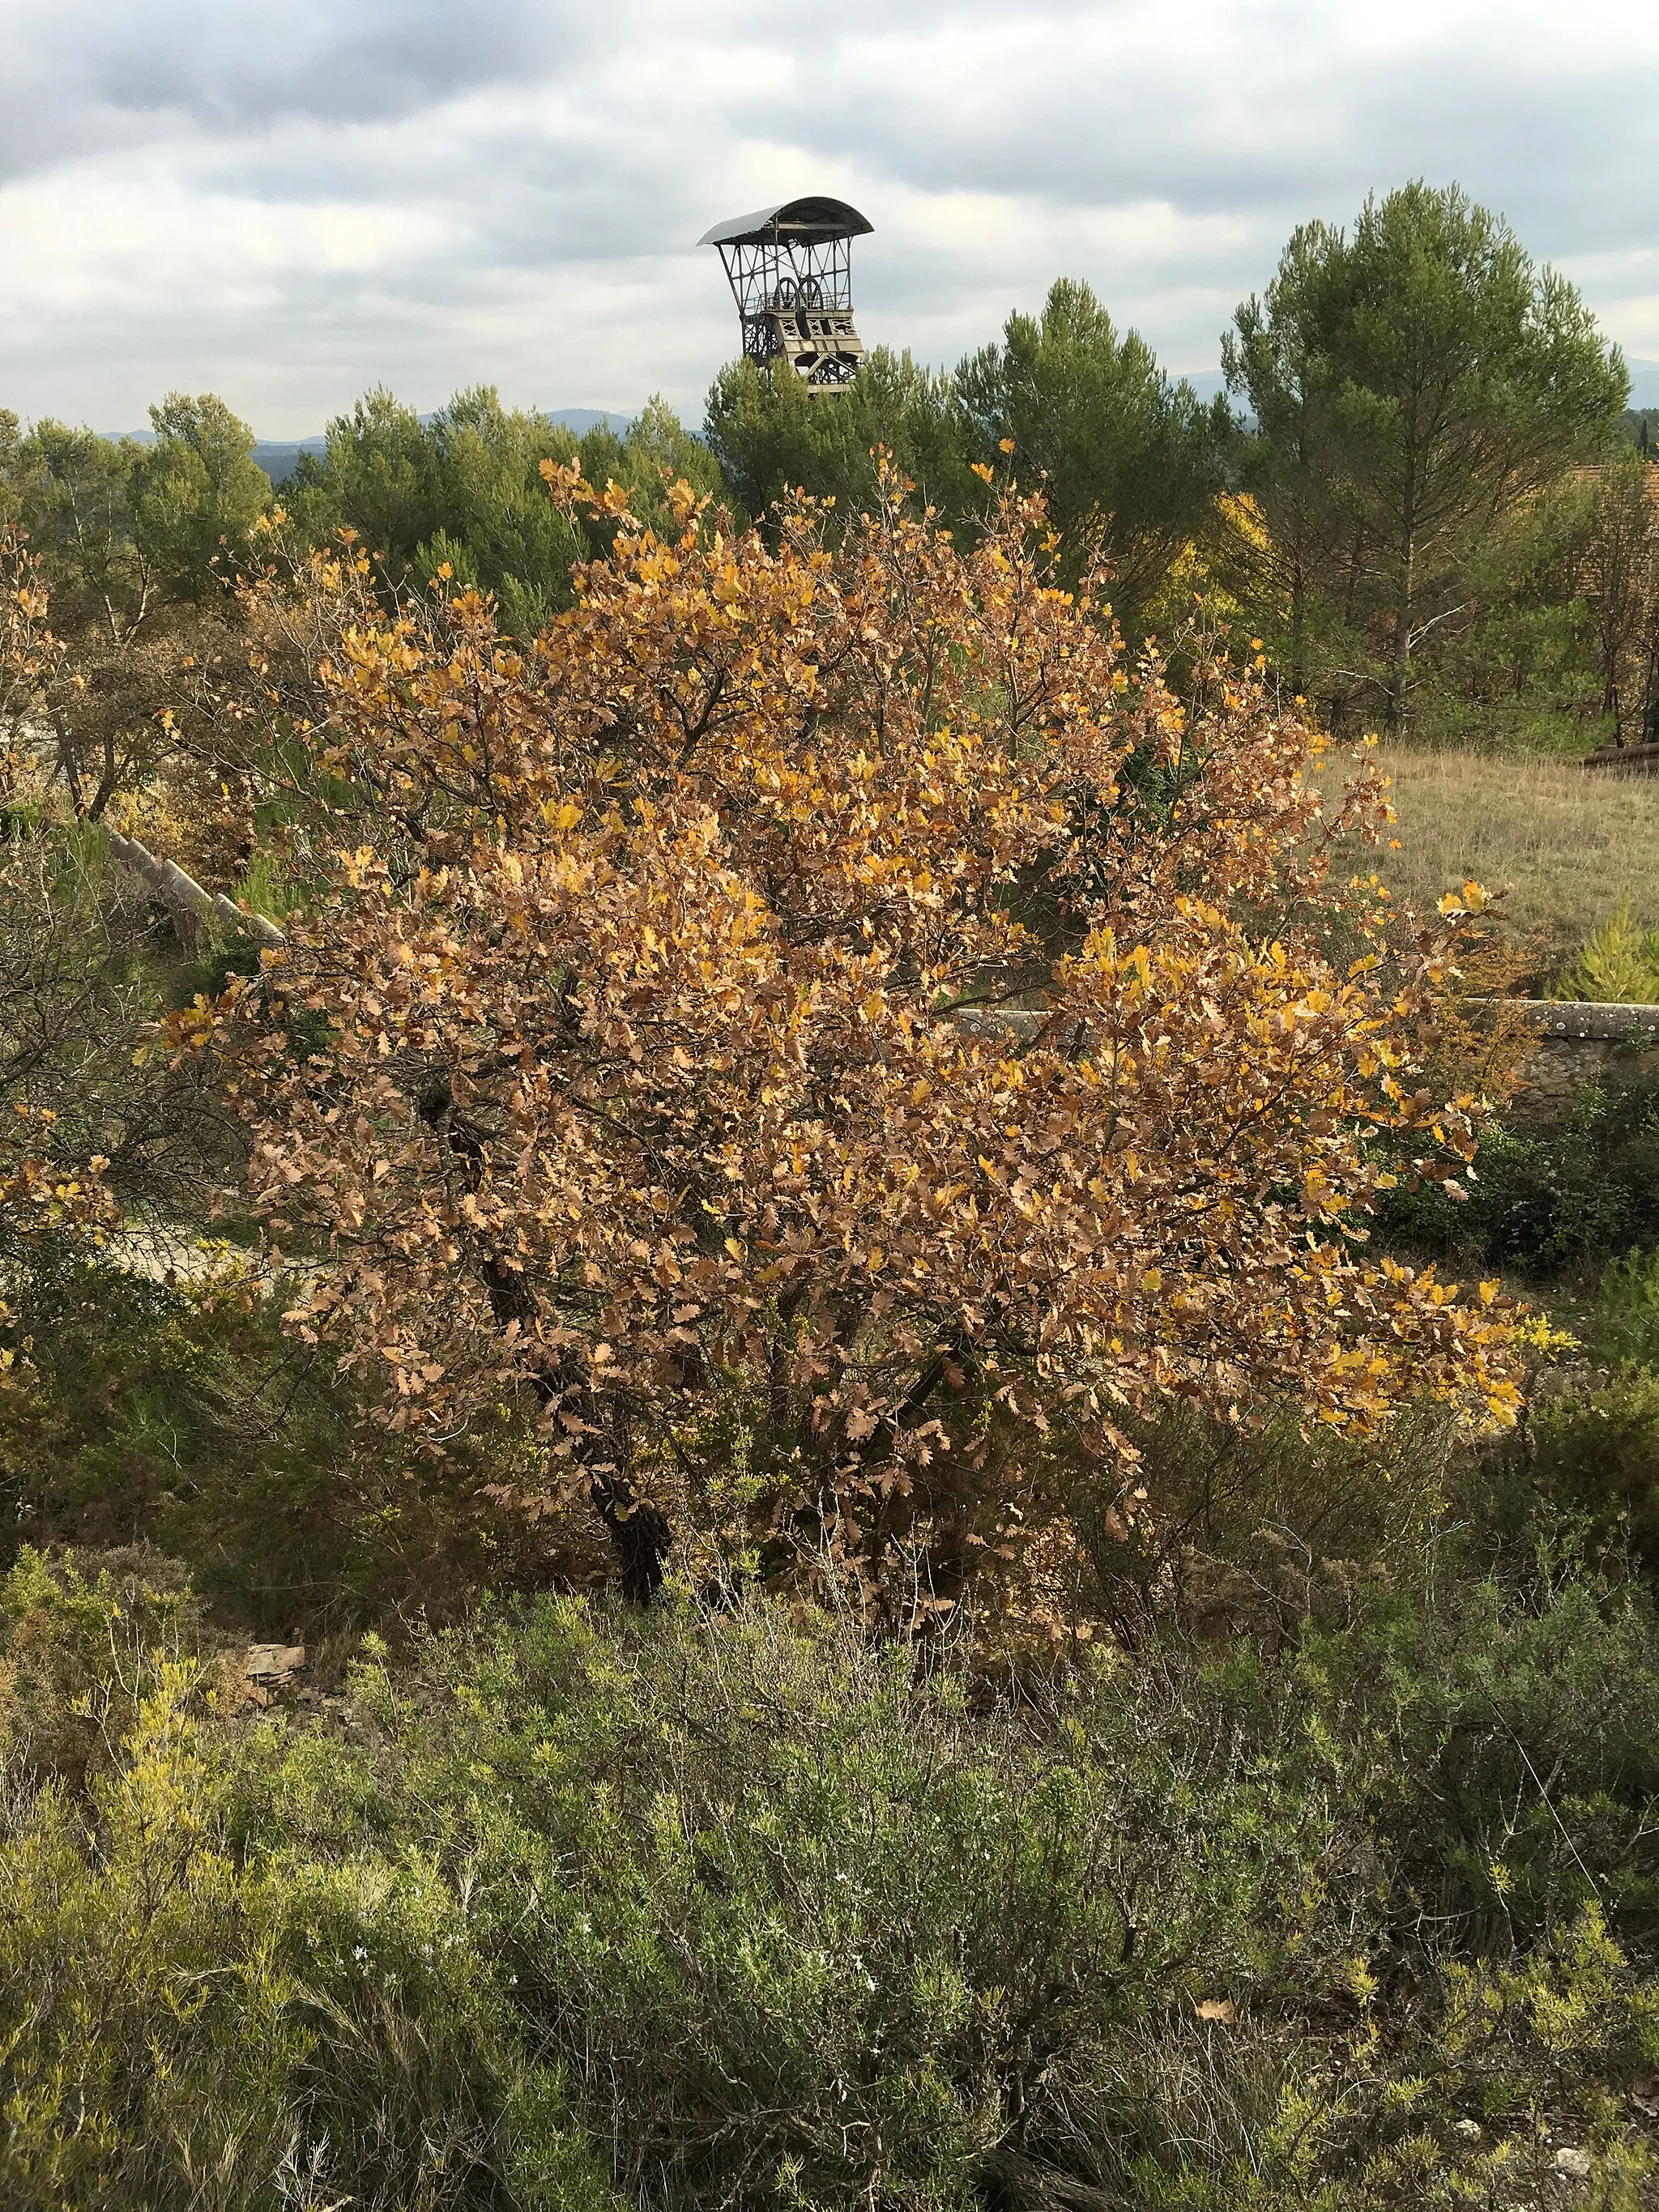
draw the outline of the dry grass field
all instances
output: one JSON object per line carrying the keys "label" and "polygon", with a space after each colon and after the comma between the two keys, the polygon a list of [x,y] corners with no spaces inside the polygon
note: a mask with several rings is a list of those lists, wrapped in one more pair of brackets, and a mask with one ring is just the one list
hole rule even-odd
{"label": "dry grass field", "polygon": [[1545,937],[1565,952],[1628,899],[1636,920],[1659,927],[1659,779],[1588,773],[1572,763],[1396,747],[1382,750],[1378,762],[1391,780],[1400,850],[1382,850],[1374,863],[1397,899],[1423,908],[1471,878],[1492,890],[1509,886],[1505,908],[1517,938]]}

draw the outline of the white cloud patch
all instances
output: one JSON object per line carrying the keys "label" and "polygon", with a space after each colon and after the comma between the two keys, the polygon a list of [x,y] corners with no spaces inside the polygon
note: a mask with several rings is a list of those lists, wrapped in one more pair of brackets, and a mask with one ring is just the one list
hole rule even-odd
{"label": "white cloud patch", "polygon": [[629,407],[659,388],[691,416],[737,332],[715,258],[691,243],[717,217],[805,189],[840,192],[869,213],[877,232],[854,249],[864,334],[948,362],[1066,273],[1084,276],[1178,369],[1211,367],[1232,306],[1266,282],[1291,226],[1312,216],[1346,221],[1365,194],[1416,175],[1461,182],[1575,277],[1631,352],[1659,356],[1659,190],[1650,117],[1659,15],[1608,0],[843,0],[835,11],[781,11],[761,0],[617,0],[605,10],[557,1],[298,0],[270,13],[177,0],[133,9],[106,0],[0,0],[0,404],[123,428],[166,389],[218,389],[267,436],[310,432],[376,380],[428,407],[467,380],[495,380],[510,400]]}

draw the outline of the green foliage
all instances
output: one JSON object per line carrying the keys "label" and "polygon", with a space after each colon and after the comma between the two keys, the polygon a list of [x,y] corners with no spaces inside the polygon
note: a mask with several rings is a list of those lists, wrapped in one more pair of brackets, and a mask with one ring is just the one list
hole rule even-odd
{"label": "green foliage", "polygon": [[1294,1408],[1275,1411],[1259,1428],[1239,1425],[1177,1407],[1128,1427],[1139,1455],[1135,1498],[1103,1499],[1095,1484],[1080,1482],[1071,1501],[1088,1559],[1091,1601],[1127,1649],[1137,1650],[1175,1629],[1208,1649],[1225,1648],[1241,1637],[1297,1634],[1305,1622],[1346,1620],[1352,1607],[1353,1581],[1413,1566],[1446,1510],[1461,1454],[1456,1437],[1437,1408],[1419,1407],[1401,1415],[1379,1437],[1362,1443],[1304,1423]]}
{"label": "green foliage", "polygon": [[[28,1110],[52,1114],[51,1146],[55,1158],[84,1174],[92,1158],[105,1158],[107,1181],[137,1224],[165,1212],[177,1224],[200,1218],[204,1175],[224,1167],[235,1149],[202,1071],[136,1055],[141,1027],[159,1011],[162,996],[149,957],[149,915],[112,869],[106,840],[90,826],[59,824],[0,849],[0,1110],[9,1120]],[[25,1312],[33,1291],[86,1257],[94,1230],[43,1236],[44,1213],[13,1205],[0,1224],[0,1263],[7,1275],[5,1304]]]}
{"label": "green foliage", "polygon": [[1199,1948],[1216,1972],[1241,1969],[1278,1942],[1258,1928],[1300,1924],[1296,1886],[1277,1844],[1259,1844],[1248,1786],[1226,1759],[1170,1802],[1166,1765],[1134,1729],[1112,1725],[1109,1755],[1088,1754],[1092,1707],[1054,1739],[1030,1739],[1008,1716],[975,1716],[953,1676],[765,1611],[708,1623],[671,1617],[619,1635],[567,1607],[539,1606],[520,1625],[487,1624],[464,1642],[434,1649],[416,1703],[448,1717],[433,1731],[404,1723],[390,1683],[382,1711],[409,1764],[381,1771],[398,1805],[445,1804],[518,1978],[519,1999],[538,2039],[559,2054],[580,2110],[617,2144],[623,2179],[639,2191],[667,2185],[676,2202],[948,2205],[972,2201],[971,2179],[1054,2056],[1166,1999]]}
{"label": "green foliage", "polygon": [[40,667],[24,714],[27,769],[46,777],[77,818],[98,820],[118,794],[151,784],[171,740],[161,712],[179,697],[179,670],[210,660],[229,642],[236,616],[230,588],[245,558],[248,531],[270,500],[270,484],[252,459],[252,434],[214,396],[173,397],[150,412],[156,433],[149,446],[41,419],[25,435],[14,416],[0,422],[0,519],[18,525],[51,599],[50,629],[65,651]]}
{"label": "green foliage", "polygon": [[[52,1571],[31,1555],[5,1585],[9,1668],[30,1628],[34,1658],[56,1638],[79,1668],[100,1627],[114,1663],[73,1709],[100,1726],[112,1753],[99,1768],[28,1789],[12,1764],[0,1822],[0,2037],[6,2129],[0,2151],[0,2195],[19,2212],[169,2212],[209,2202],[225,2209],[349,2203],[392,2212],[485,2206],[530,2212],[600,2212],[616,2203],[582,2141],[568,2130],[556,2080],[524,2056],[499,1978],[474,1942],[463,1898],[422,1854],[237,1852],[229,1843],[238,1772],[203,1662],[143,1648],[111,1577]],[[138,1598],[143,1626],[157,1626],[154,1592]]]}
{"label": "green foliage", "polygon": [[684,479],[702,495],[717,501],[727,494],[719,460],[708,445],[690,432],[659,395],[653,397],[629,425],[623,447],[624,481],[635,496],[636,512],[648,520],[665,520],[670,513],[663,498],[664,479]]}
{"label": "green foliage", "polygon": [[146,1545],[104,1552],[87,1565],[68,1553],[53,1559],[26,1545],[0,1582],[0,1750],[12,1778],[50,1775],[80,1788],[93,1773],[109,1773],[135,1723],[147,1671],[161,1660],[182,1662],[203,1634],[202,1611],[179,1564]]}
{"label": "green foliage", "polygon": [[1534,1407],[1525,1433],[1504,1459],[1516,1482],[1530,1481],[1566,1508],[1580,1513],[1602,1545],[1628,1549],[1650,1575],[1659,1564],[1659,1369],[1632,1363],[1612,1372],[1593,1370],[1567,1376],[1565,1386]]}
{"label": "green foliage", "polygon": [[[435,1463],[362,1442],[349,1386],[327,1359],[283,1335],[280,1288],[246,1303],[111,1267],[42,1268],[15,1295],[9,1341],[28,1352],[12,1389],[0,1392],[0,1500],[13,1548],[20,1540],[118,1548],[148,1541],[196,1562],[202,1589],[226,1616],[264,1636],[287,1637],[303,1621],[313,1637],[383,1618],[406,1604],[450,1618],[484,1584],[511,1588],[555,1569],[546,1534],[477,1499],[482,1484],[512,1478],[521,1439],[509,1421],[481,1447]],[[148,1255],[153,1278],[175,1258],[188,1271],[188,1254],[158,1239]]]}
{"label": "green foliage", "polygon": [[1572,1322],[1583,1356],[1549,1375],[1521,1433],[1498,1456],[1512,1483],[1511,1511],[1527,1483],[1582,1520],[1603,1549],[1626,1554],[1650,1577],[1659,1565],[1659,1255],[1638,1248],[1610,1263],[1592,1301]]}
{"label": "green foliage", "polygon": [[1006,322],[1002,341],[968,358],[957,372],[956,390],[968,424],[970,459],[998,465],[1005,440],[1012,445],[1011,468],[1029,486],[1042,483],[1073,574],[1096,545],[1113,564],[1115,598],[1130,626],[1188,541],[1214,528],[1213,501],[1225,485],[1236,433],[1224,398],[1205,406],[1185,381],[1171,382],[1137,332],[1119,334],[1109,314],[1085,283],[1060,279],[1050,289],[1040,319],[1016,313]]}
{"label": "green foliage", "polygon": [[[107,1756],[11,1789],[0,1834],[0,2008],[7,2025],[8,2203],[171,2207],[214,2173],[214,2203],[596,2207],[612,2202],[586,2144],[602,2142],[627,2197],[663,2204],[967,2209],[990,2203],[1215,2208],[1517,2205],[1550,2183],[1551,2142],[1585,2147],[1611,2204],[1629,2203],[1647,2158],[1623,2100],[1659,2057],[1648,1943],[1656,1897],[1659,1632],[1644,1600],[1556,1558],[1511,1588],[1479,1581],[1440,1601],[1376,1583],[1343,1624],[1210,1662],[1177,1644],[1096,1662],[1006,1703],[957,1668],[760,1604],[712,1619],[672,1607],[632,1622],[550,1599],[421,1644],[403,1665],[374,1647],[331,1726],[237,1718],[192,1641],[181,1593],[28,1557],[6,1587],[7,1653],[81,1683],[101,1639],[112,1654]],[[3,1699],[0,1736],[43,1778]]]}
{"label": "green foliage", "polygon": [[533,410],[506,409],[493,386],[459,392],[443,409],[424,420],[380,388],[329,426],[326,455],[304,457],[285,491],[284,507],[304,534],[321,544],[343,526],[383,561],[394,581],[429,585],[446,564],[453,585],[477,586],[497,596],[506,629],[520,639],[532,636],[571,600],[571,568],[605,549],[606,532],[579,527],[551,501],[538,469],[544,459],[578,465],[599,490],[611,480],[626,488],[642,518],[653,522],[667,513],[662,471],[688,479],[700,492],[719,495],[719,466],[659,398],[653,398],[622,436],[599,424],[578,441],[568,429]]}
{"label": "green foliage", "polygon": [[[116,441],[44,418],[24,434],[16,424],[0,441],[0,512],[21,522],[46,562],[56,626],[69,631],[96,613],[118,624],[134,625],[162,601],[196,601],[223,591],[251,525],[271,501],[270,483],[252,459],[253,434],[218,398],[173,395],[149,410],[155,437],[149,446],[131,438]],[[216,580],[212,564],[222,553],[228,556]]]}
{"label": "green foliage", "polygon": [[1486,750],[1561,750],[1581,755],[1591,743],[1603,688],[1592,649],[1593,626],[1584,596],[1585,550],[1595,527],[1594,487],[1568,475],[1474,534],[1463,551],[1459,584],[1464,597],[1462,611],[1432,631],[1422,647],[1412,710],[1413,733],[1424,744],[1478,742]]}
{"label": "green foliage", "polygon": [[1321,222],[1299,228],[1264,296],[1241,306],[1224,352],[1230,385],[1247,396],[1259,427],[1248,476],[1280,546],[1275,586],[1287,599],[1285,649],[1297,685],[1345,709],[1360,684],[1362,713],[1382,708],[1396,728],[1407,720],[1423,659],[1431,665],[1474,611],[1473,589],[1489,533],[1575,461],[1595,458],[1614,441],[1629,387],[1626,370],[1574,289],[1552,270],[1535,268],[1504,224],[1458,191],[1416,183],[1366,202],[1350,234]]}
{"label": "green foliage", "polygon": [[748,360],[727,365],[711,388],[707,410],[708,443],[739,511],[758,519],[789,489],[798,488],[833,501],[848,518],[872,510],[876,501],[876,451],[883,448],[917,485],[920,495],[959,528],[971,522],[981,487],[972,477],[950,380],[916,363],[909,354],[874,347],[850,388],[815,393],[792,371],[769,372]]}
{"label": "green foliage", "polygon": [[1618,1364],[1659,1365],[1659,1254],[1638,1249],[1611,1262],[1602,1274],[1590,1316],[1582,1327],[1587,1346],[1595,1356]]}
{"label": "green foliage", "polygon": [[132,505],[134,536],[152,558],[165,586],[179,599],[199,599],[228,585],[252,524],[271,504],[270,482],[252,459],[254,435],[216,395],[173,395],[149,410],[155,437],[137,462]]}
{"label": "green foliage", "polygon": [[1379,1209],[1378,1232],[1391,1244],[1448,1259],[1459,1267],[1513,1270],[1533,1279],[1553,1279],[1566,1269],[1596,1266],[1633,1245],[1659,1243],[1659,1097],[1650,1082],[1638,1078],[1620,1080],[1616,1073],[1607,1080],[1576,1090],[1559,1115],[1492,1124],[1480,1143],[1464,1204],[1455,1204],[1436,1185],[1387,1193]]}
{"label": "green foliage", "polygon": [[71,627],[104,598],[131,621],[154,586],[144,552],[136,542],[132,512],[133,495],[144,448],[134,439],[114,441],[46,418],[22,434],[14,416],[10,434],[0,441],[0,509],[28,529],[32,548],[42,556],[53,594],[54,618],[61,627]]}
{"label": "green foliage", "polygon": [[1558,1000],[1650,1005],[1659,1001],[1659,931],[1644,929],[1633,919],[1629,900],[1589,935],[1571,963],[1553,982],[1550,995]]}
{"label": "green foliage", "polygon": [[323,542],[341,526],[349,526],[368,547],[407,562],[446,520],[435,454],[416,410],[402,404],[382,386],[357,400],[350,416],[336,418],[328,427],[326,455],[303,454],[284,489],[283,507],[314,542]]}
{"label": "green foliage", "polygon": [[1192,538],[1210,529],[1234,434],[1224,401],[1204,408],[1186,383],[1171,383],[1137,333],[1121,334],[1087,285],[1064,280],[1053,286],[1041,318],[1011,316],[1001,341],[970,356],[951,375],[940,375],[884,348],[874,348],[849,389],[815,395],[792,372],[769,373],[745,361],[723,369],[708,398],[708,438],[738,503],[750,515],[762,515],[787,487],[800,486],[854,515],[873,504],[876,451],[884,448],[957,533],[972,536],[987,494],[974,467],[1012,468],[1026,485],[1043,488],[1065,542],[1070,575],[1096,550],[1111,559],[1120,607],[1132,624]]}

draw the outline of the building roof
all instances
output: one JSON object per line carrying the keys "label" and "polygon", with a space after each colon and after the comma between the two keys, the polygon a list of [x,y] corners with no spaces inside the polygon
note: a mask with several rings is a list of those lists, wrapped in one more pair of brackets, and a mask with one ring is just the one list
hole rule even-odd
{"label": "building roof", "polygon": [[700,238],[697,244],[762,243],[778,236],[808,244],[870,234],[874,226],[848,203],[828,197],[809,195],[717,223]]}

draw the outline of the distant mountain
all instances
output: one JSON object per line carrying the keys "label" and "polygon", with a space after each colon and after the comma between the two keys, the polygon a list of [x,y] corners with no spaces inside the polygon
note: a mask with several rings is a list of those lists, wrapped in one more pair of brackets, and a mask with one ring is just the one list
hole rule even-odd
{"label": "distant mountain", "polygon": [[326,437],[317,435],[296,441],[256,441],[252,457],[275,485],[282,483],[292,474],[303,453],[323,454],[326,447]]}
{"label": "distant mountain", "polygon": [[619,410],[599,410],[583,409],[547,410],[551,420],[568,428],[580,437],[593,428],[608,425],[619,436],[625,435],[634,417]]}
{"label": "distant mountain", "polygon": [[1182,372],[1175,377],[1175,381],[1184,381],[1191,386],[1198,398],[1206,403],[1226,390],[1225,377],[1219,368],[1214,370]]}

